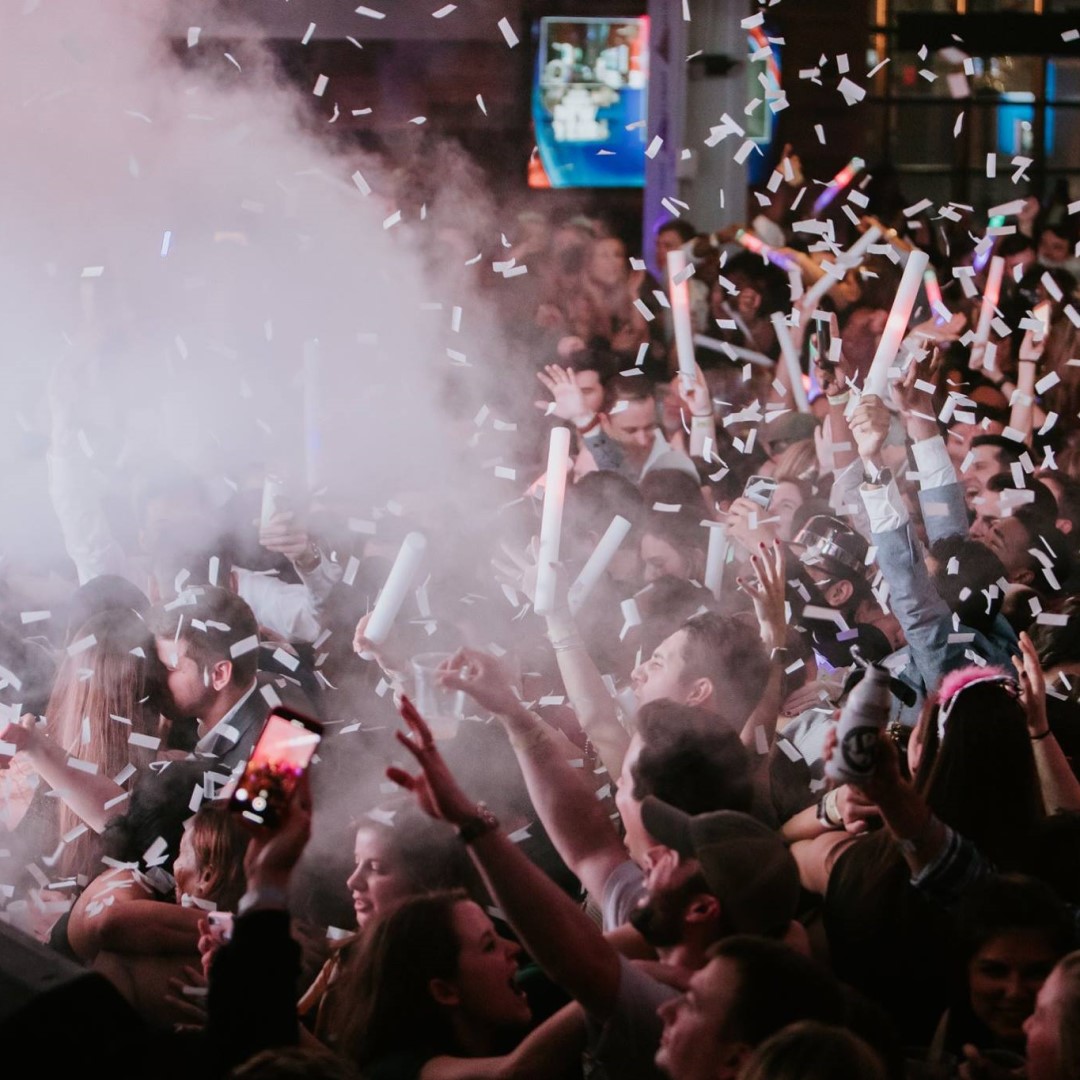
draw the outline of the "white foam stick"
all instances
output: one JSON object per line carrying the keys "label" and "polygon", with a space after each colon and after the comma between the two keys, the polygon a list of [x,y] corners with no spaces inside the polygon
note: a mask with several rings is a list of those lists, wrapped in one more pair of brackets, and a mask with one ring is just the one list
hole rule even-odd
{"label": "white foam stick", "polygon": [[721,525],[711,525],[707,553],[704,586],[713,594],[715,598],[719,599],[722,587],[724,566],[727,550],[726,528]]}
{"label": "white foam stick", "polygon": [[[846,271],[859,265],[870,246],[883,236],[879,226],[871,226],[853,245],[838,257],[837,265]],[[811,286],[807,291],[803,301],[804,310],[810,313],[816,310],[824,296],[841,281],[842,277],[826,274]]]}
{"label": "white foam stick", "polygon": [[540,615],[550,614],[555,608],[556,576],[556,565],[559,560],[562,518],[569,457],[570,431],[564,427],[554,427],[550,435],[540,536],[534,609]]}
{"label": "white foam stick", "polygon": [[569,605],[572,614],[576,614],[580,609],[600,580],[607,567],[630,531],[631,523],[623,517],[616,514],[569,590]]}
{"label": "white foam stick", "polygon": [[693,383],[696,379],[693,330],[690,315],[689,292],[689,282],[681,276],[687,265],[687,254],[680,248],[668,253],[667,258],[668,283],[678,367],[680,374],[688,385]]}
{"label": "white foam stick", "polygon": [[316,490],[321,472],[321,400],[320,385],[321,367],[318,340],[311,340],[304,343],[303,352],[303,395],[306,480],[310,491]]}
{"label": "white foam stick", "polygon": [[785,316],[780,312],[776,312],[770,317],[780,346],[783,361],[788,372],[795,401],[798,411],[804,413],[809,412],[809,404],[803,382],[799,356],[794,344]]}
{"label": "white foam stick", "polygon": [[387,638],[404,601],[411,589],[425,557],[427,542],[422,533],[412,532],[405,537],[396,559],[373,610],[364,635],[373,645],[381,644]]}
{"label": "white foam stick", "polygon": [[909,255],[896,296],[864,384],[864,392],[884,397],[888,382],[888,373],[895,360],[906,331],[923,279],[923,274],[929,262],[928,254],[919,250],[913,250]]}
{"label": "white foam stick", "polygon": [[996,311],[1004,269],[1004,257],[995,256],[991,258],[977,326],[970,353],[970,366],[976,370],[983,366],[991,327]]}

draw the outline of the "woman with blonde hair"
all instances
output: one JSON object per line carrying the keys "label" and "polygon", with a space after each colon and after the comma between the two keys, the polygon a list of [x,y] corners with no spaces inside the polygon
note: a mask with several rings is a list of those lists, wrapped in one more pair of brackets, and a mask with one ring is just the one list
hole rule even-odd
{"label": "woman with blonde hair", "polygon": [[[96,874],[100,833],[111,818],[124,811],[127,782],[154,759],[160,725],[160,705],[165,689],[165,672],[157,655],[152,634],[138,613],[122,608],[94,615],[80,628],[59,669],[44,719],[27,714],[0,732],[0,739],[16,747],[16,766],[37,774],[36,789],[26,814],[40,816],[56,815],[52,828],[53,846],[42,855],[64,876]],[[57,793],[59,799],[45,799],[48,788]]]}

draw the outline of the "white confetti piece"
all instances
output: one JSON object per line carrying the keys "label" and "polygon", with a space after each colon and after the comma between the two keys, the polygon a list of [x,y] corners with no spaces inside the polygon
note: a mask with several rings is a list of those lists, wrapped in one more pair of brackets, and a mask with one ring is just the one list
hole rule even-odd
{"label": "white confetti piece", "polygon": [[198,44],[201,31],[201,27],[193,26],[188,28],[187,33],[187,44],[188,48],[193,48]]}
{"label": "white confetti piece", "polygon": [[486,117],[487,114],[487,109],[481,94],[476,94],[476,100],[477,104],[481,111]]}
{"label": "white confetti piece", "polygon": [[508,19],[504,17],[498,21],[498,27],[507,43],[508,47],[513,48],[519,43],[519,39],[510,24]]}
{"label": "white confetti piece", "polygon": [[254,651],[258,648],[259,644],[257,635],[252,635],[235,643],[230,646],[230,656],[234,659],[238,657]]}
{"label": "white confetti piece", "polygon": [[164,233],[160,250],[160,256],[164,258],[168,255],[171,245],[172,235],[171,231],[166,230]]}
{"label": "white confetti piece", "polygon": [[[363,49],[362,44],[355,38],[351,36],[348,36],[344,39],[359,49]],[[365,111],[362,110],[358,112],[354,110],[353,115],[362,115]],[[370,112],[370,110],[366,110],[366,112]]]}
{"label": "white confetti piece", "polygon": [[69,656],[76,656],[90,648],[96,644],[96,637],[93,635],[90,635],[78,640],[70,645],[67,650]]}
{"label": "white confetti piece", "polygon": [[385,18],[385,13],[364,6],[360,6],[355,9],[356,14],[379,20]]}
{"label": "white confetti piece", "polygon": [[303,45],[307,45],[311,40],[316,28],[316,23],[311,22],[300,42]]}
{"label": "white confetti piece", "polygon": [[865,98],[867,91],[845,76],[837,85],[837,89],[844,98],[846,103],[850,106],[857,104]]}
{"label": "white confetti piece", "polygon": [[658,135],[653,138],[645,152],[645,156],[653,160],[663,145],[663,139]]}
{"label": "white confetti piece", "polygon": [[407,122],[418,126],[426,123],[427,118],[424,116],[418,116],[411,119]]}
{"label": "white confetti piece", "polygon": [[402,219],[402,214],[400,210],[397,210],[386,218],[382,224],[383,229],[387,230],[398,224]]}
{"label": "white confetti piece", "polygon": [[82,268],[81,277],[84,279],[88,279],[99,278],[104,274],[105,268],[104,266],[90,266]]}
{"label": "white confetti piece", "polygon": [[441,19],[447,16],[457,9],[456,4],[448,4],[432,13],[432,18]]}
{"label": "white confetti piece", "polygon": [[314,96],[322,97],[328,85],[329,77],[322,74],[317,78],[313,91]]}
{"label": "white confetti piece", "polygon": [[134,746],[156,751],[159,747],[161,742],[160,738],[135,732],[132,732],[128,738],[128,744]]}
{"label": "white confetti piece", "polygon": [[40,611],[32,611],[20,613],[20,620],[24,625],[49,619],[51,616],[51,611],[45,610]]}
{"label": "white confetti piece", "polygon": [[986,177],[990,179],[996,178],[997,172],[997,168],[996,153],[987,153],[986,158]]}
{"label": "white confetti piece", "polygon": [[238,71],[242,72],[241,66],[234,56],[231,53],[227,52],[224,55],[225,59],[235,66]]}
{"label": "white confetti piece", "polygon": [[296,671],[300,662],[298,657],[283,647],[279,647],[272,653],[272,658],[291,672]]}
{"label": "white confetti piece", "polygon": [[359,559],[354,555],[349,558],[342,580],[345,585],[350,587],[354,584],[360,565]]}
{"label": "white confetti piece", "polygon": [[1061,32],[1061,40],[1064,42],[1071,42],[1080,38],[1080,30],[1075,29],[1072,29]]}

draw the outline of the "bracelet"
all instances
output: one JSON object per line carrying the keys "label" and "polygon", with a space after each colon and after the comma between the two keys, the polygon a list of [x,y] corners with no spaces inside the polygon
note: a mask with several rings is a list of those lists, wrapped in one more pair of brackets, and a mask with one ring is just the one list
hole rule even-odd
{"label": "bracelet", "polygon": [[817,808],[817,820],[828,829],[835,830],[845,827],[836,805],[838,794],[837,790],[833,789],[825,794],[819,801]]}
{"label": "bracelet", "polygon": [[1048,727],[1045,731],[1037,735],[1028,735],[1031,742],[1042,741],[1052,734],[1052,730]]}
{"label": "bracelet", "polygon": [[484,802],[478,802],[475,814],[457,826],[458,835],[463,844],[469,845],[485,835],[498,829],[500,822]]}
{"label": "bracelet", "polygon": [[790,650],[784,646],[777,646],[772,649],[770,653],[770,662],[780,662],[786,666],[790,661]]}
{"label": "bracelet", "polygon": [[691,413],[691,423],[714,423],[715,419],[713,413],[705,414],[695,414]]}
{"label": "bracelet", "polygon": [[828,398],[828,403],[832,406],[845,406],[848,402],[850,398],[850,391],[846,391],[841,394],[836,395]]}
{"label": "bracelet", "polygon": [[553,652],[560,653],[580,649],[585,647],[583,639],[579,636],[565,639],[557,644],[553,643]]}

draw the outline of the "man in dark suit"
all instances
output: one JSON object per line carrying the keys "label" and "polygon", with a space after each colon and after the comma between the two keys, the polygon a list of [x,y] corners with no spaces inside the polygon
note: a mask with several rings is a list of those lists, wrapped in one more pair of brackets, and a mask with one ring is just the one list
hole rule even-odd
{"label": "man in dark suit", "polygon": [[174,720],[196,721],[198,739],[194,748],[197,755],[204,756],[230,771],[247,759],[271,707],[281,701],[272,684],[257,679],[259,647],[257,621],[248,604],[237,595],[220,587],[205,587],[182,593],[176,600],[155,610],[153,618],[158,654],[167,671],[167,698]]}

